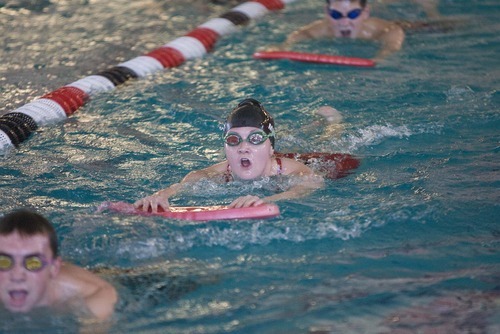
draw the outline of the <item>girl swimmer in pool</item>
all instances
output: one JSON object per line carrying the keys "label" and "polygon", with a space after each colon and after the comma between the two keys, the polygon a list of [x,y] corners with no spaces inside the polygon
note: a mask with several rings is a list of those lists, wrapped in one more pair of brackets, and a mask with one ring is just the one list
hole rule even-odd
{"label": "girl swimmer in pool", "polygon": [[158,207],[168,211],[169,205],[168,198],[179,192],[184,183],[197,181],[206,178],[229,182],[235,180],[253,180],[265,177],[280,175],[298,176],[303,178],[303,181],[291,187],[286,191],[262,198],[252,195],[240,196],[229,205],[230,209],[262,205],[265,202],[272,202],[280,200],[302,197],[323,186],[323,179],[301,162],[286,158],[278,158],[274,156],[274,148],[275,138],[274,121],[272,117],[256,99],[245,99],[230,113],[226,120],[224,128],[224,150],[227,159],[221,162],[203,169],[191,172],[182,179],[182,181],[135,202],[133,206],[144,211],[158,212]]}

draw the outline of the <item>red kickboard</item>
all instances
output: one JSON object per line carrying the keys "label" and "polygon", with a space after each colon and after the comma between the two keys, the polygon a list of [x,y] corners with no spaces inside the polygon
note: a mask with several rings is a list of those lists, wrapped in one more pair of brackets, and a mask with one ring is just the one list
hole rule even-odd
{"label": "red kickboard", "polygon": [[342,56],[310,53],[289,51],[261,51],[253,54],[254,59],[273,60],[286,59],[296,61],[315,63],[349,66],[366,67],[373,67],[377,64],[373,60],[364,58]]}
{"label": "red kickboard", "polygon": [[98,209],[98,213],[107,210],[121,213],[130,214],[152,216],[160,216],[173,219],[197,221],[222,220],[245,219],[257,219],[277,217],[280,213],[279,207],[275,204],[267,203],[262,205],[243,208],[229,208],[223,205],[217,206],[180,207],[170,207],[170,211],[162,211],[157,213],[147,212],[134,208],[133,204],[122,202],[103,202]]}

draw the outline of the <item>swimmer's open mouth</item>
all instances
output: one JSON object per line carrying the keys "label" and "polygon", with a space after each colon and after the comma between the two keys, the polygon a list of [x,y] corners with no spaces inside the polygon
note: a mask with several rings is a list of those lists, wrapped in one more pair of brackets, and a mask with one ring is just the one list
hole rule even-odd
{"label": "swimmer's open mouth", "polygon": [[247,158],[242,158],[240,161],[241,166],[244,167],[250,167],[251,163],[251,161]]}
{"label": "swimmer's open mouth", "polygon": [[351,35],[351,31],[349,30],[342,30],[340,31],[343,38],[344,37],[350,37]]}
{"label": "swimmer's open mouth", "polygon": [[10,290],[9,293],[11,300],[11,302],[15,305],[23,305],[27,297],[28,293],[26,290]]}

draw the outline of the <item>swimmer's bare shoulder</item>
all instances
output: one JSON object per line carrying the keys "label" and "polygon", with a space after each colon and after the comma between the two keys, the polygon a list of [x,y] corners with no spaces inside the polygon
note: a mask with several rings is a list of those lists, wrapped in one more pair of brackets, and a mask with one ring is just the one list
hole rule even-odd
{"label": "swimmer's bare shoulder", "polygon": [[118,297],[116,290],[112,285],[103,279],[87,270],[67,262],[63,262],[59,273],[53,282],[49,293],[51,297],[50,304],[63,304],[72,299],[79,298],[83,299],[89,311],[99,320],[106,320],[113,314],[115,305],[117,301]]}
{"label": "swimmer's bare shoulder", "polygon": [[306,176],[313,175],[315,174],[312,169],[300,162],[293,159],[283,157],[282,159],[281,157],[282,167],[282,174],[287,175],[295,175]]}
{"label": "swimmer's bare shoulder", "polygon": [[394,22],[375,17],[370,17],[363,22],[360,35],[357,37],[364,39],[371,39],[375,40],[379,39],[385,35],[392,32],[393,30],[397,30],[403,32],[400,26]]}
{"label": "swimmer's bare shoulder", "polygon": [[287,38],[285,45],[290,45],[298,42],[303,40],[324,38],[329,37],[333,38],[335,36],[333,31],[330,26],[329,22],[325,19],[320,19],[298,29],[290,34]]}

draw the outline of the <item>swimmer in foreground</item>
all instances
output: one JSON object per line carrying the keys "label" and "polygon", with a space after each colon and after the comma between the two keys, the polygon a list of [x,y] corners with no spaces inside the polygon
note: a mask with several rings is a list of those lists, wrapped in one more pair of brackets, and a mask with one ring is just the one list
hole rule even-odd
{"label": "swimmer in foreground", "polygon": [[109,283],[90,272],[84,269],[63,261],[58,253],[58,245],[56,233],[53,227],[46,218],[32,211],[22,209],[6,214],[0,221],[0,299],[4,307],[9,311],[25,313],[39,307],[51,307],[62,310],[68,308],[83,311],[93,319],[106,320],[113,314],[117,296],[115,288]]}
{"label": "swimmer in foreground", "polygon": [[407,21],[390,21],[370,16],[370,7],[365,0],[326,0],[325,17],[300,28],[289,35],[283,44],[269,48],[269,51],[288,50],[292,45],[302,41],[313,39],[328,38],[332,39],[341,38],[359,39],[377,42],[381,44],[380,49],[372,60],[378,63],[390,55],[400,50],[405,39],[405,32],[441,32],[448,31],[464,24],[463,20],[450,18],[437,20],[440,16],[437,11],[437,4],[432,0],[413,0],[422,5],[432,20],[428,22],[422,21],[411,22]]}
{"label": "swimmer in foreground", "polygon": [[169,198],[179,192],[184,184],[190,182],[195,182],[202,179],[210,179],[222,182],[229,182],[235,180],[255,180],[260,178],[281,175],[296,176],[302,178],[299,183],[291,187],[286,191],[262,198],[252,195],[248,195],[237,198],[228,206],[232,208],[238,208],[256,206],[269,202],[302,197],[323,186],[324,182],[323,178],[315,173],[308,167],[302,163],[289,158],[275,158],[274,153],[275,136],[274,121],[272,117],[256,99],[245,99],[227,116],[224,128],[224,148],[226,160],[201,170],[192,171],[179,183],[174,184],[167,188],[159,191],[152,195],[139,200],[134,203],[135,208],[147,211],[157,212],[160,207],[164,210],[169,210]]}

